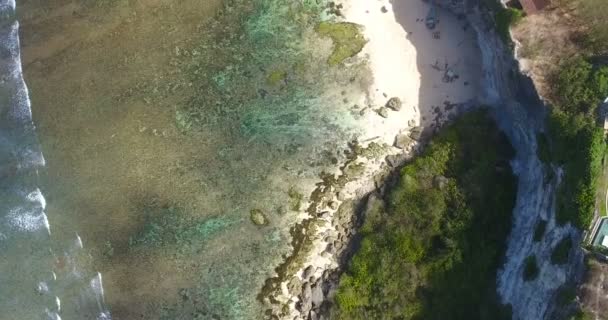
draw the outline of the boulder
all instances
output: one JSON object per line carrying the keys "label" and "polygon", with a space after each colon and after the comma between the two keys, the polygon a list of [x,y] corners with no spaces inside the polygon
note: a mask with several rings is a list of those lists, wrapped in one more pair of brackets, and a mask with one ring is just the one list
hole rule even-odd
{"label": "boulder", "polygon": [[331,208],[333,210],[337,210],[339,206],[337,202],[333,201],[330,201],[328,204],[329,208]]}
{"label": "boulder", "polygon": [[401,99],[397,97],[393,97],[389,99],[385,106],[387,108],[389,108],[395,111],[399,111],[401,109],[402,105]]}
{"label": "boulder", "polygon": [[336,251],[334,246],[333,243],[328,243],[330,244],[327,244],[325,251],[331,255],[335,254]]}
{"label": "boulder", "polygon": [[384,118],[388,118],[388,109],[384,107],[382,107],[376,110],[377,114]]}
{"label": "boulder", "polygon": [[330,217],[330,213],[328,211],[324,211],[319,213],[318,214],[317,216],[322,219],[328,219]]}
{"label": "boulder", "polygon": [[398,133],[400,134],[396,135],[394,143],[394,146],[400,149],[405,149],[410,146],[412,142],[412,138],[411,138],[406,134],[408,133]]}
{"label": "boulder", "polygon": [[294,276],[294,278],[293,276],[289,282],[288,281],[287,287],[290,293],[294,296],[299,296],[302,292],[302,282],[299,278]]}
{"label": "boulder", "polygon": [[322,287],[322,282],[319,280],[312,286],[311,291],[311,300],[313,307],[317,307],[316,308],[320,307],[324,300],[323,288]]}
{"label": "boulder", "polygon": [[302,287],[302,293],[300,296],[300,310],[303,314],[307,314],[312,308],[312,291],[310,283],[306,282]]}
{"label": "boulder", "polygon": [[313,266],[309,266],[303,270],[302,278],[306,280],[307,279],[311,276],[313,275],[314,271]]}
{"label": "boulder", "polygon": [[414,127],[416,123],[416,121],[412,119],[408,121],[408,127]]}
{"label": "boulder", "polygon": [[310,320],[319,320],[319,318],[317,314],[314,310],[311,310],[308,318]]}
{"label": "boulder", "polygon": [[411,129],[409,135],[410,138],[416,141],[420,141],[422,137],[423,128],[419,126],[418,126]]}
{"label": "boulder", "polygon": [[405,154],[398,154],[394,155],[389,155],[386,157],[386,161],[390,167],[396,167],[398,166],[407,160],[407,155]]}

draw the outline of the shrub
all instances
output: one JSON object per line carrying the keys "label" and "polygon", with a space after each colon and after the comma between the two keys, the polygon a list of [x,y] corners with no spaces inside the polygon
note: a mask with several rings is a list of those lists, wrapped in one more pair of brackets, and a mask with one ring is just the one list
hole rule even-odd
{"label": "shrub", "polygon": [[606,67],[595,70],[591,64],[581,57],[579,57],[568,62],[561,68],[556,77],[556,94],[562,110],[571,114],[593,114],[596,108],[602,100],[608,93],[606,89],[608,82],[606,75]]}
{"label": "shrub", "polygon": [[502,8],[496,12],[495,17],[495,22],[497,31],[505,43],[511,44],[510,32],[509,31],[511,26],[515,25],[523,17],[523,13],[521,10],[513,8]]}
{"label": "shrub", "polygon": [[524,262],[523,277],[524,281],[532,281],[536,279],[538,277],[539,271],[537,264],[536,258],[534,255],[530,255],[532,256],[527,257]]}
{"label": "shrub", "polygon": [[592,118],[582,115],[572,115],[554,110],[549,119],[549,124],[551,135],[554,139],[555,155],[556,162],[564,167],[565,173],[558,190],[556,216],[557,222],[562,225],[570,221],[579,228],[586,228],[591,222],[595,205],[595,193],[597,182],[601,169],[601,161],[605,148],[604,135],[601,129],[596,126]]}
{"label": "shrub", "polygon": [[546,229],[547,221],[545,220],[540,220],[536,225],[533,240],[536,242],[540,242],[542,239],[544,235]]}
{"label": "shrub", "polygon": [[571,237],[567,236],[567,237],[561,240],[556,246],[553,250],[551,257],[551,262],[556,265],[562,265],[568,263],[569,252],[573,245]]}
{"label": "shrub", "polygon": [[[389,192],[387,204],[374,204],[372,212],[366,219],[361,232],[363,239],[340,281],[336,297],[336,307],[332,312],[335,319],[511,319],[510,308],[500,305],[496,292],[496,271],[504,254],[505,242],[509,232],[516,191],[516,179],[507,168],[513,151],[505,136],[500,133],[484,111],[478,111],[463,116],[451,125],[441,130],[421,155],[401,170],[399,180]],[[439,176],[446,178],[446,183],[441,186],[432,183]]]}

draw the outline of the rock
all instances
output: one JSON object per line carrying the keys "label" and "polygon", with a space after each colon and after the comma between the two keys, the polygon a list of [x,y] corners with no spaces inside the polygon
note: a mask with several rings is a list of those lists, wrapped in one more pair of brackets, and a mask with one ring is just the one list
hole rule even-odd
{"label": "rock", "polygon": [[328,204],[329,208],[331,208],[333,210],[337,210],[339,206],[337,202],[333,201],[330,201]]}
{"label": "rock", "polygon": [[433,183],[434,187],[438,188],[442,190],[443,190],[448,183],[449,179],[443,176],[435,176],[433,180]]}
{"label": "rock", "polygon": [[393,97],[389,99],[385,106],[387,108],[389,108],[395,111],[399,111],[401,109],[402,105],[401,99],[397,97]]}
{"label": "rock", "polygon": [[308,313],[312,308],[312,293],[311,286],[307,281],[302,287],[302,293],[300,296],[300,311],[304,314],[308,314]]}
{"label": "rock", "polygon": [[384,118],[388,118],[388,109],[384,107],[382,107],[376,110],[377,114]]}
{"label": "rock", "polygon": [[325,211],[318,213],[318,217],[322,219],[326,219],[330,218],[330,213],[328,211]]}
{"label": "rock", "polygon": [[412,128],[409,134],[409,137],[414,140],[416,141],[420,141],[422,137],[422,134],[423,128],[419,126],[417,127]]}
{"label": "rock", "polygon": [[408,121],[408,127],[414,127],[416,123],[415,120],[412,119]]}
{"label": "rock", "polygon": [[343,245],[342,242],[338,241],[333,241],[333,245],[335,249],[339,250],[341,249]]}
{"label": "rock", "polygon": [[364,116],[366,113],[368,109],[367,107],[362,109],[361,109],[359,113],[360,116]]}
{"label": "rock", "polygon": [[411,142],[412,144],[412,139],[406,134],[408,133],[400,133],[395,137],[394,146],[400,149],[405,149],[410,146]]}
{"label": "rock", "polygon": [[381,7],[381,12],[383,13],[387,13],[388,11],[386,7],[384,6]]}
{"label": "rock", "polygon": [[311,301],[314,307],[320,307],[323,302],[324,298],[324,296],[322,288],[322,281],[318,281],[312,286],[311,291]]}
{"label": "rock", "polygon": [[331,255],[335,254],[336,252],[336,251],[333,244],[331,243],[327,245],[325,251]]}
{"label": "rock", "polygon": [[343,201],[346,200],[348,195],[346,191],[342,190],[343,191],[338,192],[336,196],[339,201]]}
{"label": "rock", "polygon": [[319,320],[317,313],[313,310],[311,310],[309,316],[308,320]]}
{"label": "rock", "polygon": [[311,276],[313,275],[314,271],[313,266],[309,266],[303,270],[302,278],[306,280],[307,279]]}
{"label": "rock", "polygon": [[407,155],[405,154],[398,154],[394,155],[389,155],[386,157],[386,161],[390,167],[396,167],[398,166],[407,160]]}
{"label": "rock", "polygon": [[268,225],[269,221],[265,214],[260,210],[258,209],[252,209],[250,212],[250,218],[251,220],[255,225],[262,226]]}
{"label": "rock", "polygon": [[294,276],[289,282],[288,281],[287,287],[290,293],[294,296],[299,296],[302,292],[302,284],[301,280],[297,277]]}

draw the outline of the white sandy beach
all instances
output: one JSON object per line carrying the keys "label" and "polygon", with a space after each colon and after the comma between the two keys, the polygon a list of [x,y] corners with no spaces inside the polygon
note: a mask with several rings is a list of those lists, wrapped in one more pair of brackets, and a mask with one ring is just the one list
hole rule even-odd
{"label": "white sandy beach", "polygon": [[[439,23],[434,30],[429,30],[423,21],[429,11],[430,5],[420,0],[384,0],[371,2],[366,0],[349,0],[343,4],[344,20],[361,25],[368,43],[358,57],[368,60],[373,76],[373,82],[366,92],[362,92],[357,103],[376,111],[392,97],[398,97],[402,102],[402,108],[398,111],[389,110],[387,119],[374,112],[367,112],[362,120],[364,129],[358,141],[375,141],[393,145],[396,135],[409,129],[413,126],[431,126],[435,121],[437,110],[445,115],[438,122],[443,122],[451,112],[457,109],[446,110],[445,103],[468,103],[476,101],[481,73],[480,54],[476,45],[473,30],[463,28],[465,23],[439,9]],[[319,230],[315,249],[305,265],[314,267],[313,277],[318,278],[326,270],[338,267],[335,258],[324,252],[327,245],[323,239],[335,233],[334,227],[329,222],[335,210],[324,208],[330,215],[328,222]],[[388,166],[383,158],[371,160],[361,159],[357,161],[365,163],[365,172],[359,179],[347,183],[342,192],[349,199],[358,199],[374,189],[374,176]],[[289,303],[291,311],[289,319],[300,319],[301,315],[295,307],[299,297],[289,295],[286,281],[282,285],[284,296],[277,299]],[[458,78],[450,82],[443,82],[448,67]],[[411,153],[411,149],[403,150],[392,147],[386,154]],[[433,37],[433,32],[438,32],[439,40]],[[304,268],[297,274],[302,278]],[[340,199],[332,199],[337,203],[341,203]]]}

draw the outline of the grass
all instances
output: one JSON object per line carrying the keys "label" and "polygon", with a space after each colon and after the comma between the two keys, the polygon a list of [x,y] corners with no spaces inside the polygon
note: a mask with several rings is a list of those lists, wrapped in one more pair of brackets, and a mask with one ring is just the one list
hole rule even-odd
{"label": "grass", "polygon": [[523,277],[524,281],[532,281],[536,279],[538,277],[539,271],[536,258],[534,255],[530,255],[532,256],[529,256],[525,259],[524,264]]}
{"label": "grass", "polygon": [[340,64],[349,58],[353,57],[361,51],[367,42],[361,33],[360,26],[356,24],[347,22],[340,22],[336,23],[328,22],[320,22],[315,29],[319,35],[331,38],[333,42],[333,50],[327,61],[330,66],[335,66]]}
{"label": "grass", "polygon": [[[341,277],[332,316],[337,319],[510,319],[510,309],[500,304],[496,295],[496,273],[504,254],[506,239],[510,230],[512,210],[515,202],[516,180],[508,168],[513,151],[505,136],[500,133],[484,111],[478,111],[463,116],[453,124],[441,130],[422,154],[402,169],[398,183],[389,191],[388,199],[380,204],[375,204],[359,230],[362,237],[361,245],[348,265],[346,273]],[[432,182],[439,176],[447,178],[446,184],[441,187]]]}

